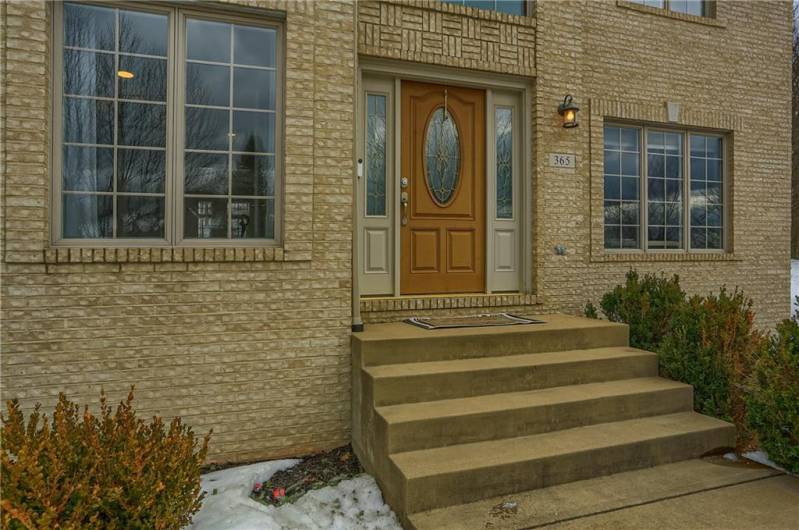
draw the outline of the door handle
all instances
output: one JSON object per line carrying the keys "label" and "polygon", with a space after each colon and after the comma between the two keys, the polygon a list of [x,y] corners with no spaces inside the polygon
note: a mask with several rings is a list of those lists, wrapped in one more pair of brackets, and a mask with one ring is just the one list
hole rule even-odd
{"label": "door handle", "polygon": [[400,200],[402,209],[401,216],[401,223],[404,227],[408,223],[407,210],[409,200],[407,191],[402,191]]}

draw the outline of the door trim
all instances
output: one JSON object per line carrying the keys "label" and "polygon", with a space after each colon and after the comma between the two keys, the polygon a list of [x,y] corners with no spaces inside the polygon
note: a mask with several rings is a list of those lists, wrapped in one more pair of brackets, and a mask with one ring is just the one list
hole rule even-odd
{"label": "door trim", "polygon": [[[495,91],[516,95],[519,104],[520,166],[519,185],[514,198],[518,197],[519,211],[519,255],[517,261],[519,268],[518,291],[509,291],[530,295],[533,291],[533,248],[532,153],[533,149],[532,140],[533,79],[524,77],[476,72],[452,68],[417,64],[401,61],[360,57],[357,77],[358,85],[356,113],[364,114],[363,99],[365,78],[382,78],[393,84],[393,109],[395,118],[393,122],[393,182],[389,184],[395,198],[400,196],[400,176],[401,122],[396,117],[401,116],[401,80],[421,81],[439,84],[449,84],[486,90],[486,117],[493,117],[493,112],[487,104]],[[353,256],[354,280],[353,293],[364,299],[371,297],[389,297],[400,298],[400,221],[396,208],[391,208],[394,212],[392,223],[392,246],[393,262],[391,283],[393,287],[392,292],[368,294],[361,294],[357,282],[363,268],[363,251]],[[486,294],[504,291],[492,291],[488,254],[494,237],[488,233],[493,224],[487,215],[486,222]],[[356,149],[352,165],[357,167],[357,160],[362,156],[364,132],[362,126],[365,121],[362,115],[356,119]],[[363,230],[361,215],[356,215],[353,225],[354,237],[361,239]],[[361,201],[360,189],[365,176],[355,180],[356,192],[354,196],[356,201]],[[493,134],[485,134],[486,148],[493,150]],[[489,178],[494,175],[493,171],[486,171],[487,184],[486,191],[495,189]],[[494,198],[487,195],[487,204]],[[359,211],[361,205],[356,205],[355,212]],[[461,296],[441,294],[436,296]],[[362,245],[355,246],[363,250]]]}

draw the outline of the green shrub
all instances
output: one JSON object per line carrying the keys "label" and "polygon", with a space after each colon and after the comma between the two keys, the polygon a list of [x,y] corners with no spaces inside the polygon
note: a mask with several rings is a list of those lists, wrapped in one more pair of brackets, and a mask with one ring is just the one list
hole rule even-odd
{"label": "green shrub", "polygon": [[24,528],[99,529],[179,529],[187,525],[201,504],[200,467],[205,458],[210,433],[199,443],[191,430],[175,418],[168,427],[156,416],[149,423],[137,418],[132,406],[133,390],[114,412],[102,393],[99,417],[92,415],[87,407],[83,411],[61,393],[50,423],[37,404],[27,421],[17,402],[9,400],[0,435],[2,494],[2,527],[12,529]]}
{"label": "green shrub", "polygon": [[[603,296],[600,305],[603,313],[611,321],[628,323],[630,330],[630,342],[631,346],[648,350],[656,351],[665,336],[669,333],[674,316],[685,303],[685,294],[679,284],[678,275],[668,279],[664,275],[645,274],[641,279],[636,271],[631,270],[627,273],[625,284],[618,286]],[[586,307],[586,311],[595,310],[592,305]]]}
{"label": "green shrub", "polygon": [[762,447],[773,461],[791,471],[799,474],[799,323],[796,318],[783,321],[777,327],[777,333],[767,341],[756,364],[751,380],[751,390],[747,399],[747,418],[749,427],[756,435]]}
{"label": "green shrub", "polygon": [[762,336],[755,328],[751,300],[738,290],[730,293],[723,287],[718,295],[694,296],[674,315],[669,334],[663,340],[658,350],[661,374],[671,378],[694,386],[694,406],[697,411],[733,422],[738,429],[737,447],[739,451],[744,449],[749,439],[745,422],[745,385],[752,371],[754,360],[762,344]]}

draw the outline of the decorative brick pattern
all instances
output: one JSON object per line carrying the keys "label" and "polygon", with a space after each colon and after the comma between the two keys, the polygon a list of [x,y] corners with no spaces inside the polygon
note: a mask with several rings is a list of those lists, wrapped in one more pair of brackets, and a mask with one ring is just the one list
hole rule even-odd
{"label": "decorative brick pattern", "polygon": [[449,314],[466,313],[470,314],[490,312],[505,312],[513,310],[520,310],[525,313],[535,312],[539,303],[537,296],[530,294],[510,293],[508,294],[482,294],[447,296],[385,297],[363,298],[360,303],[362,315],[365,322],[384,322],[402,319],[411,316],[420,316],[423,312],[436,313],[445,312]]}
{"label": "decorative brick pattern", "polygon": [[358,1],[358,50],[361,55],[480,70],[530,76],[535,75],[535,18],[510,15],[460,6],[431,0],[425,1],[393,0],[388,2]]}

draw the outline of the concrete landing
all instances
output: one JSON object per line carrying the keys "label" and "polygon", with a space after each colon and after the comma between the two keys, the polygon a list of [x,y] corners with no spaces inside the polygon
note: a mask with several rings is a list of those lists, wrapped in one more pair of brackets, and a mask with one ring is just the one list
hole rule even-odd
{"label": "concrete landing", "polygon": [[719,530],[752,529],[794,530],[799,520],[799,480],[758,464],[729,462],[720,457],[711,457],[669,464],[483,500],[467,504],[412,514],[409,519],[414,530],[516,530],[542,528],[565,530],[715,529]]}

